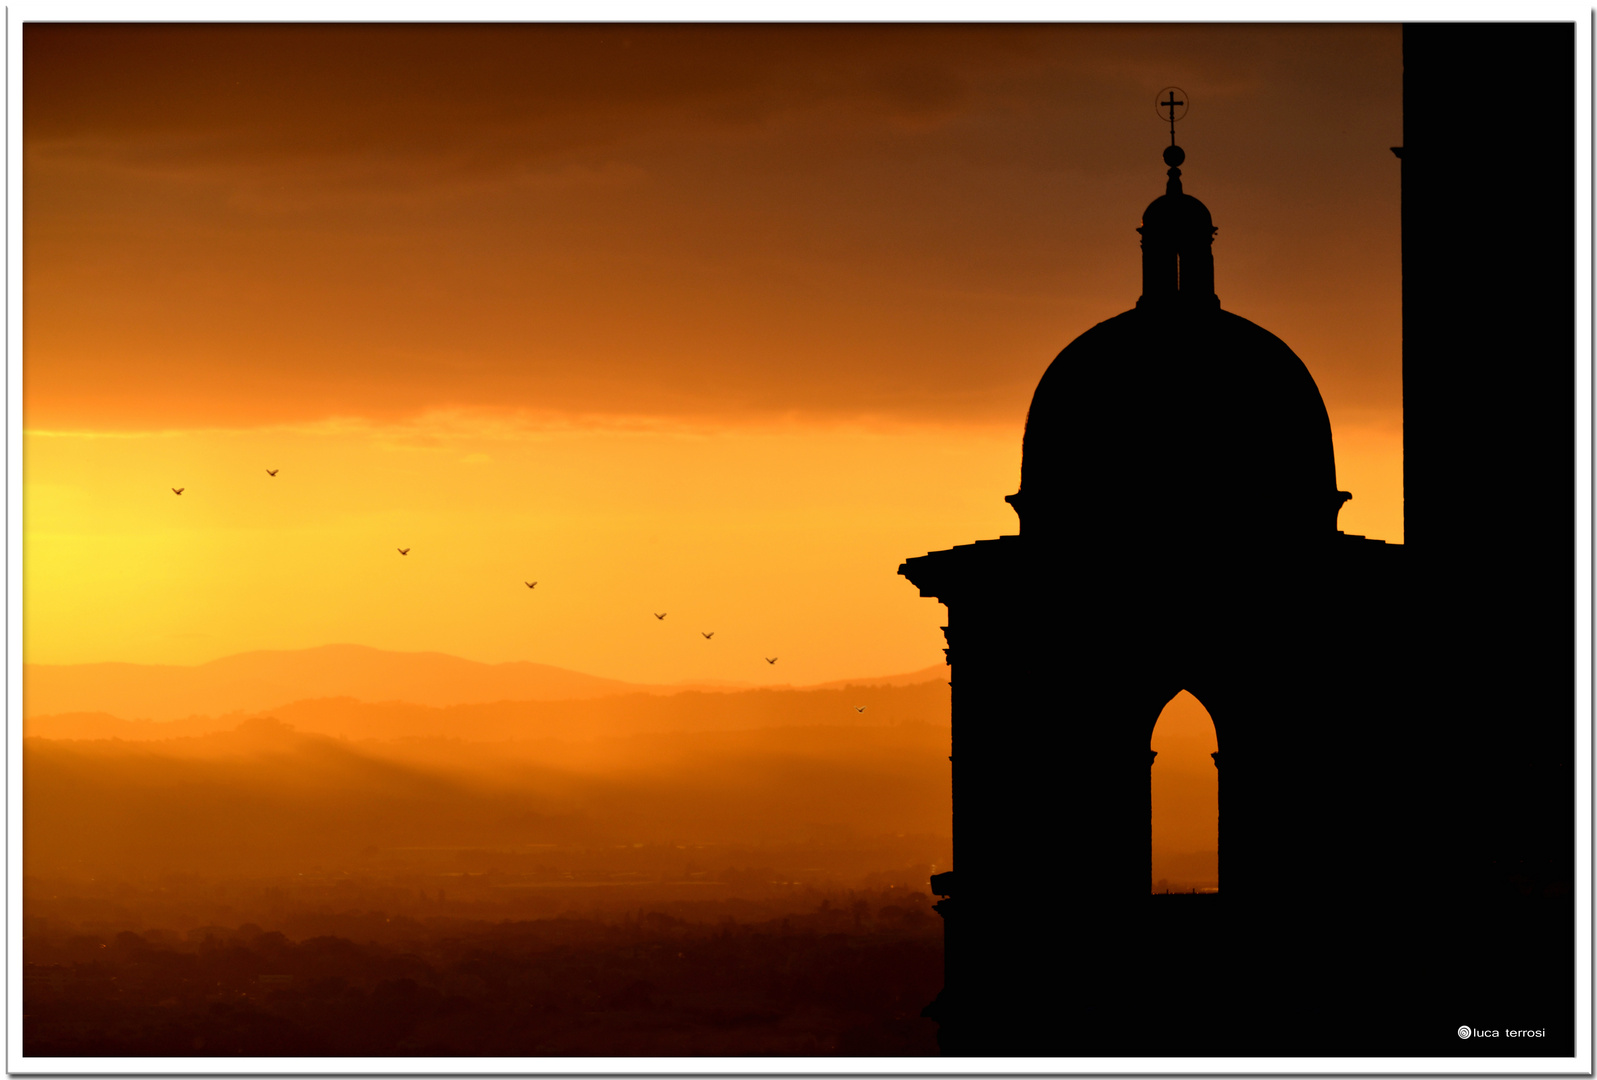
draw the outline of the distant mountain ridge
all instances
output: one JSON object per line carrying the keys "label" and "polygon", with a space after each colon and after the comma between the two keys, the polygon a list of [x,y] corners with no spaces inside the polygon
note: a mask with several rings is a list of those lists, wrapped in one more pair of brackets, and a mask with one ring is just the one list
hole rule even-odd
{"label": "distant mountain ridge", "polygon": [[[709,725],[684,732],[678,718],[664,715],[582,739],[543,738],[590,719],[579,714],[596,703],[522,704],[519,727],[535,738],[503,741],[515,720],[507,707],[463,706],[506,715],[477,717],[484,740],[450,737],[338,738],[265,717],[239,721],[224,730],[158,741],[27,738],[21,749],[28,791],[23,844],[30,873],[175,870],[198,872],[312,869],[317,863],[367,872],[378,849],[435,872],[459,870],[462,849],[520,850],[511,865],[522,866],[528,844],[571,843],[632,851],[636,843],[796,843],[828,838],[869,852],[906,835],[947,835],[949,798],[948,727],[923,723],[787,726],[732,730]],[[885,712],[892,698],[906,709],[947,711],[926,686],[869,690]],[[854,712],[837,691],[820,691],[818,701],[788,701],[795,717]],[[728,709],[727,694],[690,694],[671,697],[635,696],[633,702],[655,710],[687,697],[710,709]],[[384,720],[394,708],[370,704],[348,719],[358,724]],[[808,694],[750,691],[774,699],[807,698]],[[678,871],[694,853],[672,851]],[[565,718],[533,715],[545,708],[568,712]],[[318,709],[293,718],[308,725]],[[728,717],[700,717],[710,725]]]}
{"label": "distant mountain ridge", "polygon": [[[436,707],[515,701],[574,701],[626,694],[674,694],[689,691],[738,691],[750,686],[692,684],[658,685],[629,683],[531,662],[486,664],[436,652],[394,652],[344,643],[299,650],[267,650],[242,653],[193,666],[114,663],[67,665],[24,664],[24,717],[103,713],[123,718],[171,721],[188,717],[254,713],[310,698],[350,698],[360,702],[397,702]],[[941,664],[916,673],[827,683],[817,689],[847,686],[900,686],[946,678]]]}
{"label": "distant mountain ridge", "polygon": [[303,734],[358,740],[419,739],[488,742],[508,740],[586,740],[665,732],[721,732],[808,728],[872,728],[905,724],[948,727],[950,691],[945,681],[929,681],[903,686],[853,684],[846,689],[763,688],[729,692],[686,691],[669,695],[640,693],[561,701],[507,701],[439,707],[396,702],[360,702],[350,698],[309,699],[273,707],[254,714],[237,713],[163,721],[124,719],[108,713],[72,713],[24,717],[24,738],[139,741],[185,739],[250,728],[260,723],[279,724]]}

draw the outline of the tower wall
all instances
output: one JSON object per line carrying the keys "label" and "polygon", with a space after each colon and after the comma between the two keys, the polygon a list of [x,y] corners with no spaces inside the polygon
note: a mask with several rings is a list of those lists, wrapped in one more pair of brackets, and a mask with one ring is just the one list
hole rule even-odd
{"label": "tower wall", "polygon": [[[1573,882],[1575,527],[1575,27],[1571,24],[1464,25],[1412,24],[1404,28],[1403,260],[1404,514],[1406,542],[1428,587],[1424,608],[1434,616],[1417,640],[1413,658],[1450,718],[1451,735],[1432,748],[1440,771],[1468,786],[1448,795],[1458,814],[1452,834],[1470,838],[1450,859],[1479,863],[1485,850],[1514,853],[1473,873],[1535,878],[1547,885]],[[1470,86],[1468,107],[1436,104],[1441,88]]]}

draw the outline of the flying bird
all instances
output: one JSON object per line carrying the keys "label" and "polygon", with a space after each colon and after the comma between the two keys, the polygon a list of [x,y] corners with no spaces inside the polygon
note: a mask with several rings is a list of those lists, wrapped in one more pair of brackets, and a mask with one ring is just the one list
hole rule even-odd
{"label": "flying bird", "polygon": [[277,469],[267,469],[266,471],[269,476],[275,477],[279,470]]}
{"label": "flying bird", "polygon": [[410,548],[398,548],[399,553],[402,555],[408,555]]}
{"label": "flying bird", "polygon": [[866,706],[856,706],[855,709],[857,713],[864,713]]}
{"label": "flying bird", "polygon": [[774,665],[778,658],[772,657],[774,658],[765,658],[766,662],[770,664]]}
{"label": "flying bird", "polygon": [[666,616],[667,613],[653,613],[655,618],[658,620],[663,620]]}
{"label": "flying bird", "polygon": [[532,582],[524,582],[530,590],[535,588],[538,582],[534,581]]}
{"label": "flying bird", "polygon": [[701,635],[707,640],[713,638],[715,632],[701,632]]}
{"label": "flying bird", "polygon": [[181,495],[185,489],[183,488],[173,488],[172,491],[177,495]]}

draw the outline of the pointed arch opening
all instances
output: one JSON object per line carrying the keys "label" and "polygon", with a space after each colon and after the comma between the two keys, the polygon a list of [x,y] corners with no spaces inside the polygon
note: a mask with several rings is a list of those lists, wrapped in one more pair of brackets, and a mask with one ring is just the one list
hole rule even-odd
{"label": "pointed arch opening", "polygon": [[1150,774],[1152,892],[1213,892],[1219,889],[1219,777],[1215,754],[1218,750],[1217,733],[1212,717],[1197,698],[1184,689],[1167,703],[1155,723],[1149,749],[1157,752]]}

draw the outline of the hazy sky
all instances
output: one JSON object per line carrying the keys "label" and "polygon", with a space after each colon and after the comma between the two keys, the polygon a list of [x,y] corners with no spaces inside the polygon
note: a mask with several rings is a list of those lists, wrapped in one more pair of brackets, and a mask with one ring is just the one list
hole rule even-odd
{"label": "hazy sky", "polygon": [[28,661],[193,662],[242,650],[351,642],[493,660],[530,659],[633,680],[809,681],[918,668],[941,660],[943,609],[894,574],[903,557],[1016,530],[1004,496],[1017,487],[1021,432],[1032,389],[1057,350],[1095,323],[1133,306],[1140,288],[1139,214],[1164,186],[1156,91],[1179,84],[1192,102],[1178,129],[1187,188],[1214,212],[1216,287],[1223,305],[1280,335],[1309,365],[1333,419],[1345,531],[1401,540],[1399,175],[1402,40],[1398,26],[338,27],[28,26],[24,30],[25,651]]}

